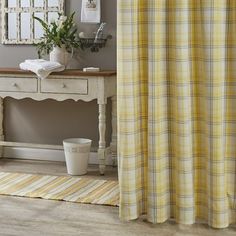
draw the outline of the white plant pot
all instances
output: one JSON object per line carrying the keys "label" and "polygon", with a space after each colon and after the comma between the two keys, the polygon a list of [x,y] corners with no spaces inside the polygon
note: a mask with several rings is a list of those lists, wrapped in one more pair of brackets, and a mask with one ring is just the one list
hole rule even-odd
{"label": "white plant pot", "polygon": [[88,139],[74,138],[72,139],[67,139],[63,141],[65,156],[66,161],[67,171],[69,175],[85,175],[87,172],[89,155],[92,141]]}
{"label": "white plant pot", "polygon": [[70,57],[71,59],[71,54],[67,52],[67,51],[64,45],[61,46],[63,47],[53,47],[53,49],[50,53],[50,61],[57,62],[66,67],[68,64]]}

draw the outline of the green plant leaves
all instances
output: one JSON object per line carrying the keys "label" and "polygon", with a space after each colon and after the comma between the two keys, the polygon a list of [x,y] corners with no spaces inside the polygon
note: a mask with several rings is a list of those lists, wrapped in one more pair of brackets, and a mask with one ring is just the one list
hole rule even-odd
{"label": "green plant leaves", "polygon": [[79,39],[77,35],[77,29],[73,21],[74,21],[75,12],[74,12],[67,18],[61,14],[57,14],[59,15],[58,20],[54,22],[48,23],[37,17],[33,18],[38,21],[42,26],[44,31],[44,34],[39,43],[35,44],[37,46],[38,56],[40,57],[45,54],[47,54],[52,50],[53,46],[63,47],[61,46],[64,45],[69,52],[74,48],[79,48],[81,47]]}

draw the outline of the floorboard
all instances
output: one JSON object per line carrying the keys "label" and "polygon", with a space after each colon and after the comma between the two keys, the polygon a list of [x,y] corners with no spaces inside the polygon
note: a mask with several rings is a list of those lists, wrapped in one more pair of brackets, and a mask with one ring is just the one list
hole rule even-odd
{"label": "floorboard", "polygon": [[[58,236],[76,236],[80,235],[91,236],[140,236],[152,235],[167,236],[236,236],[236,227],[232,227],[222,230],[215,230],[210,228],[204,224],[197,224],[190,226],[176,224],[170,221],[163,224],[154,225],[146,222],[143,218],[130,222],[123,222],[119,220],[118,213],[118,208],[114,207],[99,206],[47,200],[0,196],[0,236]],[[14,160],[1,159],[0,162],[0,171],[44,174],[59,175],[66,175],[66,168],[63,163]],[[117,179],[117,170],[111,167],[109,167],[105,176],[98,175],[98,166],[89,166],[89,173],[86,177],[96,178]]]}

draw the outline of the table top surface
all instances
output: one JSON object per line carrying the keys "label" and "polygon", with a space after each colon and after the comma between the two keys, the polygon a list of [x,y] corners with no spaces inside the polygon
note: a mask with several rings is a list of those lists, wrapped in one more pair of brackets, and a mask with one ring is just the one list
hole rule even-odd
{"label": "table top surface", "polygon": [[[70,76],[93,76],[98,77],[96,76],[101,76],[105,77],[114,76],[117,74],[115,70],[106,70],[98,72],[83,72],[82,70],[74,69],[68,69],[61,72],[54,72],[50,74],[53,75]],[[18,68],[0,68],[0,75],[3,74],[28,75],[35,75],[33,72],[29,71],[22,70]]]}

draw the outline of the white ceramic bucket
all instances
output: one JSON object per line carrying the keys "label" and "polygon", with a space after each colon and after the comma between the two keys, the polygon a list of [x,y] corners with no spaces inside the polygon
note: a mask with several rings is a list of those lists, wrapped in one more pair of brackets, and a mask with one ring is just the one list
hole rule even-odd
{"label": "white ceramic bucket", "polygon": [[68,65],[70,57],[71,57],[71,53],[70,55],[66,50],[65,46],[63,44],[61,48],[59,47],[53,47],[53,49],[50,53],[50,61],[55,62],[57,62],[66,67]]}
{"label": "white ceramic bucket", "polygon": [[67,139],[63,141],[65,156],[66,161],[67,171],[69,175],[84,175],[87,173],[88,163],[92,140],[80,138],[74,138],[70,139]]}

